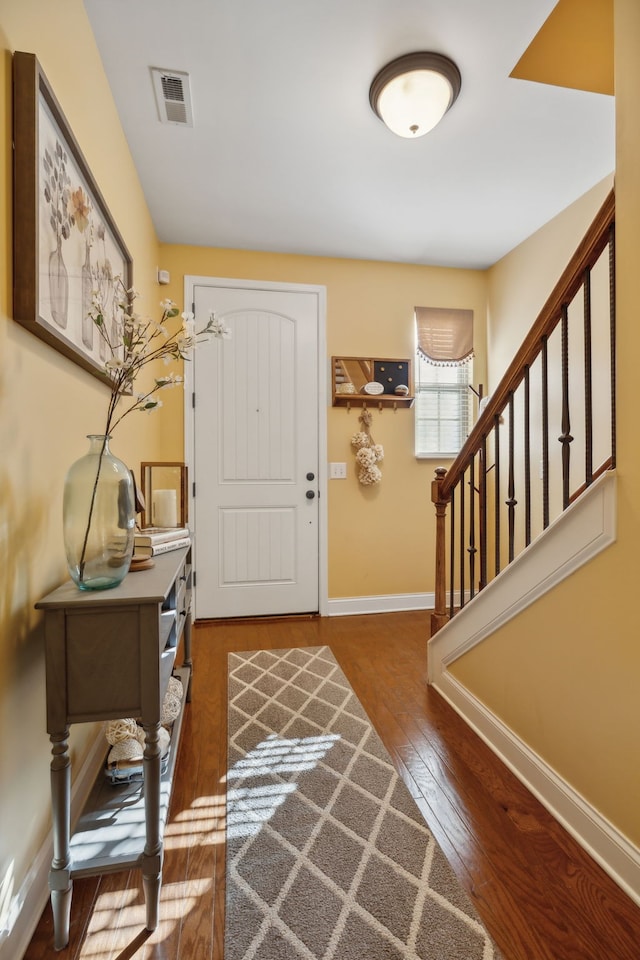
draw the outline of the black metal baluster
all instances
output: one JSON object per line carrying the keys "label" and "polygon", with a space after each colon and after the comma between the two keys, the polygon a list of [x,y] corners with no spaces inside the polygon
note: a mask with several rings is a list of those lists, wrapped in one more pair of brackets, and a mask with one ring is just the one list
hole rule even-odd
{"label": "black metal baluster", "polygon": [[562,348],[562,365],[561,369],[562,385],[562,416],[561,425],[562,433],[558,439],[562,445],[562,484],[563,510],[568,507],[570,500],[569,486],[570,482],[570,445],[573,439],[570,432],[569,387],[568,331],[568,315],[567,306],[565,303],[562,308],[561,330]]}
{"label": "black metal baluster", "polygon": [[495,520],[494,526],[495,534],[495,567],[494,576],[497,576],[501,569],[501,546],[500,539],[501,535],[500,526],[501,502],[500,485],[500,416],[496,415],[494,419],[494,498]]}
{"label": "black metal baluster", "polygon": [[486,586],[487,580],[487,539],[486,535],[487,527],[487,485],[486,481],[487,471],[486,463],[487,449],[487,439],[485,434],[481,440],[480,459],[479,496],[480,520],[480,573],[479,590],[481,590]]}
{"label": "black metal baluster", "polygon": [[515,532],[515,508],[517,504],[515,497],[514,445],[514,394],[510,391],[509,398],[509,438],[508,461],[508,497],[506,501],[508,509],[508,549],[509,563],[513,562],[514,556]]}
{"label": "black metal baluster", "polygon": [[524,426],[525,496],[525,543],[527,547],[531,541],[531,470],[530,447],[530,373],[529,366],[526,366],[524,377]]}
{"label": "black metal baluster", "polygon": [[585,485],[589,486],[593,481],[593,405],[592,382],[592,321],[591,298],[591,270],[587,268],[584,279],[584,354],[585,376]]}
{"label": "black metal baluster", "polygon": [[460,588],[460,609],[464,608],[465,602],[464,596],[465,578],[465,473],[466,471],[462,473],[459,484],[460,496],[460,527],[459,531],[460,547],[460,557],[459,561],[460,577],[459,590]]}
{"label": "black metal baluster", "polygon": [[450,619],[454,617],[455,611],[454,593],[455,571],[455,547],[456,543],[455,536],[455,500],[456,486],[451,490],[450,509],[450,568],[449,572],[450,580],[450,590],[449,613]]}
{"label": "black metal baluster", "polygon": [[549,422],[548,399],[548,344],[547,339],[545,335],[542,339],[542,364],[541,368],[542,384],[542,446],[543,450],[542,465],[543,495],[543,528],[546,529],[549,525]]}
{"label": "black metal baluster", "polygon": [[616,300],[615,277],[615,229],[613,224],[609,231],[609,301],[610,323],[610,378],[611,400],[611,450],[612,468],[616,467]]}
{"label": "black metal baluster", "polygon": [[475,497],[476,493],[475,484],[475,454],[470,458],[469,469],[469,543],[468,547],[469,563],[469,572],[470,598],[473,598],[475,594],[475,556],[477,551],[475,545]]}

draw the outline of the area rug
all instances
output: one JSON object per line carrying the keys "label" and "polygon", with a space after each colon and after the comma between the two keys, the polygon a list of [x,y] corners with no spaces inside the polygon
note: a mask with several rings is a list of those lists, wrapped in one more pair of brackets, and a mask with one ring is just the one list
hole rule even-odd
{"label": "area rug", "polygon": [[229,730],[227,790],[227,855],[225,960],[497,960],[501,957],[433,837],[328,646],[229,654]]}

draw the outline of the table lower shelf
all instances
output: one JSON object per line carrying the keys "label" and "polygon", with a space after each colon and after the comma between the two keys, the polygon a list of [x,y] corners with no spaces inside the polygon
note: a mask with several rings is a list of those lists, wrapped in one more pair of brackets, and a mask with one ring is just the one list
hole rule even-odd
{"label": "table lower shelf", "polygon": [[[144,780],[135,780],[127,783],[113,784],[105,774],[102,768],[74,830],[70,843],[71,865],[71,877],[80,877],[118,871],[140,865],[146,839],[144,793]],[[165,771],[161,777],[160,800],[160,832],[162,836],[168,815],[173,779],[191,670],[187,667],[174,669],[174,673],[182,682],[183,692],[180,713],[172,725],[171,738]]]}

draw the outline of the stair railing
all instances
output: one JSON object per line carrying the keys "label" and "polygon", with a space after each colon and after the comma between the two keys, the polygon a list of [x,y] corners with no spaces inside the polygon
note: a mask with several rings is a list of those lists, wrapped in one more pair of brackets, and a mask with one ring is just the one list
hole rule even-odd
{"label": "stair railing", "polygon": [[[615,467],[615,199],[611,191],[496,389],[492,392],[451,469],[438,468],[430,492],[436,511],[435,605],[431,620],[432,635],[480,591],[605,470]],[[555,432],[559,447],[552,442]]]}

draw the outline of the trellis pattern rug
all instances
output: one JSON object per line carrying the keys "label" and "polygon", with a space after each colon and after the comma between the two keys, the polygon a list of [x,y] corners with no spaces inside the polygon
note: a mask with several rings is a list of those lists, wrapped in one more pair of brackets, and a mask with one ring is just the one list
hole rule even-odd
{"label": "trellis pattern rug", "polygon": [[229,654],[229,725],[227,799],[227,888],[224,960],[497,960],[501,957],[458,882],[328,646]]}

